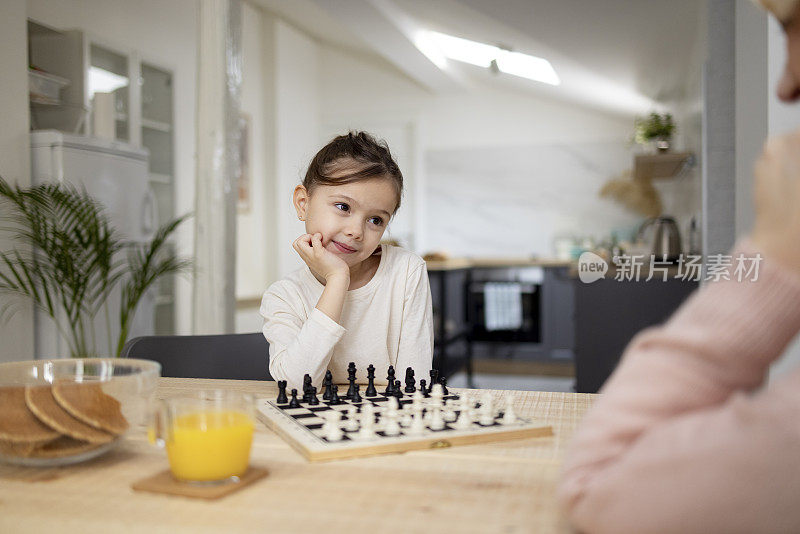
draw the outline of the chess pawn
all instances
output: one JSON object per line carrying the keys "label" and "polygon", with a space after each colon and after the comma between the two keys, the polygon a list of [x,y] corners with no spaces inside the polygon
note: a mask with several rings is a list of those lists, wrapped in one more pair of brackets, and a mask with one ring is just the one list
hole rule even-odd
{"label": "chess pawn", "polygon": [[329,404],[332,405],[336,405],[341,404],[342,401],[340,399],[338,395],[338,385],[333,384],[331,387],[332,390]]}
{"label": "chess pawn", "polygon": [[445,423],[442,416],[442,412],[441,407],[435,405],[432,409],[432,413],[430,422],[429,427],[433,430],[440,430],[445,427]]}
{"label": "chess pawn", "polygon": [[298,408],[301,406],[299,401],[297,397],[297,389],[292,388],[291,393],[291,399],[289,403],[289,408]]}
{"label": "chess pawn", "polygon": [[424,397],[428,397],[429,393],[426,385],[427,383],[425,379],[421,379],[420,382],[420,390],[423,396]]}
{"label": "chess pawn", "polygon": [[442,406],[442,400],[444,395],[442,385],[437,383],[432,385],[430,396],[433,400],[432,401],[434,406]]}
{"label": "chess pawn", "polygon": [[341,416],[341,412],[334,410],[333,411],[325,412],[326,423],[322,426],[325,433],[325,439],[332,442],[340,441],[343,435],[343,431],[340,427]]}
{"label": "chess pawn", "polygon": [[309,405],[317,405],[319,404],[319,400],[317,397],[317,390],[316,386],[311,386],[311,387],[308,394],[308,401],[307,401]]}
{"label": "chess pawn", "polygon": [[489,426],[494,424],[494,417],[493,400],[490,392],[486,392],[483,396],[481,401],[480,414],[480,424],[484,426]]}
{"label": "chess pawn", "polygon": [[371,439],[375,437],[374,428],[374,409],[372,404],[367,404],[362,407],[360,426],[360,430],[358,434],[358,439]]}
{"label": "chess pawn", "polygon": [[516,415],[513,408],[513,399],[511,395],[506,397],[506,401],[504,413],[501,424],[506,425],[510,425],[516,423],[517,419]]}
{"label": "chess pawn", "polygon": [[423,434],[425,427],[425,422],[423,418],[422,411],[422,407],[412,408],[413,414],[413,418],[410,427],[409,432],[412,434]]}
{"label": "chess pawn", "polygon": [[470,402],[467,396],[465,395],[461,397],[460,413],[454,427],[458,429],[463,430],[469,429],[472,423],[472,419],[470,413]]}
{"label": "chess pawn", "polygon": [[444,421],[449,422],[454,422],[457,417],[455,410],[453,408],[453,401],[448,401],[445,406],[445,410],[443,413],[443,417]]}
{"label": "chess pawn", "polygon": [[387,413],[383,416],[386,418],[386,423],[385,427],[383,431],[385,435],[390,436],[397,436],[400,432],[400,426],[398,423],[397,418],[398,416],[396,411],[392,413]]}
{"label": "chess pawn", "polygon": [[357,418],[357,407],[351,404],[348,408],[347,418],[348,418],[345,428],[348,431],[353,432],[359,430],[359,424]]}

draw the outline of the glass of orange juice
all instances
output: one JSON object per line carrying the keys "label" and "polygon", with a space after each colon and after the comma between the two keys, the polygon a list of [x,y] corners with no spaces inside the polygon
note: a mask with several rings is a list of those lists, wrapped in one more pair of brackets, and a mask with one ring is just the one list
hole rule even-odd
{"label": "glass of orange juice", "polygon": [[193,396],[164,399],[152,418],[149,433],[151,441],[166,448],[171,473],[177,480],[196,483],[215,483],[238,482],[248,467],[255,422],[254,415],[255,405],[253,396],[245,393],[222,390],[207,390]]}

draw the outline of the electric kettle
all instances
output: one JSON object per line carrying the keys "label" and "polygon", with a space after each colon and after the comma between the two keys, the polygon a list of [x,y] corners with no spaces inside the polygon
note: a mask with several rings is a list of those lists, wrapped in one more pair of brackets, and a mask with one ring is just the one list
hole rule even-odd
{"label": "electric kettle", "polygon": [[677,261],[681,254],[681,239],[678,225],[673,217],[665,216],[661,216],[648,219],[641,225],[637,234],[637,242],[641,239],[644,233],[650,226],[654,226],[652,252],[656,261],[663,261],[666,257],[666,261],[673,262]]}

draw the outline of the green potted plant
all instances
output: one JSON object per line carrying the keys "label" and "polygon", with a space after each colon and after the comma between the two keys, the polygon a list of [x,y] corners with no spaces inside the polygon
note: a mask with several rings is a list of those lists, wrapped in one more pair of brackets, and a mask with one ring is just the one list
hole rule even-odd
{"label": "green potted plant", "polygon": [[676,128],[671,113],[660,114],[653,111],[647,118],[637,118],[635,121],[635,134],[634,138],[635,142],[643,145],[654,143],[656,147],[659,151],[665,151],[669,150],[671,144],[671,140]]}
{"label": "green potted plant", "polygon": [[[0,252],[0,292],[27,298],[51,318],[68,344],[71,357],[96,356],[94,319],[103,312],[108,330],[109,354],[119,355],[129,334],[138,303],[148,289],[163,276],[184,271],[191,266],[190,260],[180,259],[166,246],[168,238],[188,216],[179,217],[161,226],[148,244],[135,246],[126,241],[112,225],[102,205],[85,192],[70,185],[44,184],[26,188],[11,185],[0,176],[0,230],[9,231],[17,245],[12,250]],[[111,346],[111,318],[108,297],[118,287],[122,288],[118,316],[120,331],[115,348]],[[0,319],[14,312],[13,301],[0,308]]]}

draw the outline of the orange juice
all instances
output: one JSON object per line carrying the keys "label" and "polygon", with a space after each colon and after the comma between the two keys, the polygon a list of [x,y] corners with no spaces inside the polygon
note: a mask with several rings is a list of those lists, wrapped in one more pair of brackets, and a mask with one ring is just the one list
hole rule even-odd
{"label": "orange juice", "polygon": [[248,467],[250,451],[254,429],[254,422],[248,414],[230,410],[209,410],[175,416],[173,420],[170,434],[165,443],[171,472],[177,479],[192,481],[215,481],[242,475]]}

